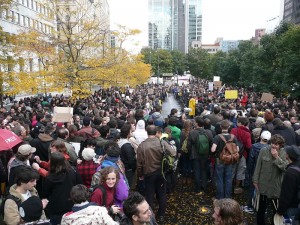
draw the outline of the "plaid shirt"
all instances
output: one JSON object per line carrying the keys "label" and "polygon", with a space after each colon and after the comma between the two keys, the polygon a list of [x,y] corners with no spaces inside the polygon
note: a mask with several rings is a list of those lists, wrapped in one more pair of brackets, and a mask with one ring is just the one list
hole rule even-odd
{"label": "plaid shirt", "polygon": [[93,160],[87,161],[83,160],[81,164],[77,165],[77,169],[79,174],[80,174],[84,185],[88,188],[90,188],[93,175],[94,175],[99,165],[94,162]]}

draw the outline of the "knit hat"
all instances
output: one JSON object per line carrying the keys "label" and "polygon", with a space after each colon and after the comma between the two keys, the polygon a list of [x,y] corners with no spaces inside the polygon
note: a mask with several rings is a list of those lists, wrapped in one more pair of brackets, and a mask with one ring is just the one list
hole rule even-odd
{"label": "knit hat", "polygon": [[85,126],[89,126],[91,122],[91,118],[87,116],[86,115],[83,119],[83,125]]}
{"label": "knit hat", "polygon": [[18,149],[18,151],[20,154],[25,156],[35,152],[36,150],[37,149],[28,144],[23,144],[25,145],[21,145]]}
{"label": "knit hat", "polygon": [[268,131],[263,131],[261,134],[261,139],[265,141],[269,141],[271,137],[271,133]]}
{"label": "knit hat", "polygon": [[294,161],[299,160],[300,158],[300,149],[295,145],[291,145],[293,146],[286,146],[285,148],[286,152],[291,160]]}
{"label": "knit hat", "polygon": [[40,219],[42,215],[43,211],[43,207],[42,202],[40,198],[36,196],[31,196],[25,201],[21,203],[19,209],[19,213],[22,219],[26,222],[32,222]]}
{"label": "knit hat", "polygon": [[94,150],[95,149],[89,148],[84,148],[82,152],[82,156],[85,161],[89,161],[93,159],[93,156],[94,158],[96,154]]}

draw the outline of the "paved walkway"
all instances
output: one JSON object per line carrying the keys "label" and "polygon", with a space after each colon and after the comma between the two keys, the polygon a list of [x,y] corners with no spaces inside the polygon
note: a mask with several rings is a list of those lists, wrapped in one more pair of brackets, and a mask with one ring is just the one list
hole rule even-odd
{"label": "paved walkway", "polygon": [[181,111],[181,108],[179,104],[173,95],[174,94],[168,94],[168,96],[164,102],[163,101],[162,108],[162,116],[163,114],[164,118],[167,118],[170,113],[172,108],[174,108],[178,109],[179,115]]}

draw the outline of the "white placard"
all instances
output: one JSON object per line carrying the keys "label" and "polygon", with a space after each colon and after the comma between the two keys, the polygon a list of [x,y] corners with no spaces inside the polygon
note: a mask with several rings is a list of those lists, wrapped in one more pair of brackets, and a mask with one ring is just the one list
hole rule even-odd
{"label": "white placard", "polygon": [[213,81],[220,81],[220,76],[214,76],[213,79]]}
{"label": "white placard", "polygon": [[71,107],[54,107],[53,120],[55,122],[71,122],[72,120],[73,112],[73,108]]}
{"label": "white placard", "polygon": [[72,142],[69,143],[72,144],[72,145],[75,149],[75,151],[77,155],[77,157],[80,150],[80,143]]}
{"label": "white placard", "polygon": [[213,87],[214,83],[213,82],[209,82],[208,85],[208,89],[209,91],[213,91]]}

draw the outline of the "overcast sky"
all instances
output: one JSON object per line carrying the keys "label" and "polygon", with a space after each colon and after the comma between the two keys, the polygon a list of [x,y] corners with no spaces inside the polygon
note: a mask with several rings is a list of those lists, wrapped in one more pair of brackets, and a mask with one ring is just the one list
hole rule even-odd
{"label": "overcast sky", "polygon": [[[267,30],[271,30],[279,23],[279,19],[281,16],[282,4],[282,0],[202,0],[203,24],[202,35],[203,33],[202,43],[207,44],[213,44],[217,37],[222,37],[226,40],[246,40],[254,36],[255,29],[260,28],[267,28]],[[111,16],[111,29],[116,29],[115,23],[116,24],[124,25],[133,29],[138,29],[143,32],[134,39],[139,43],[138,47],[132,47],[130,43],[127,43],[126,47],[135,52],[139,51],[142,46],[147,46],[147,27],[148,13],[147,9],[148,5],[148,0],[108,0]]]}

